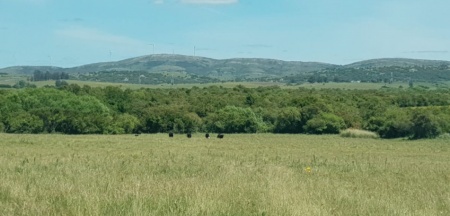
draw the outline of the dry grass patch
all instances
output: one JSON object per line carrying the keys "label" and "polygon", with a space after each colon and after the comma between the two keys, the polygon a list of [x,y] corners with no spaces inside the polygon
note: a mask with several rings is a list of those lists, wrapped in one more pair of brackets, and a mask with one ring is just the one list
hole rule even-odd
{"label": "dry grass patch", "polygon": [[360,138],[371,138],[375,139],[379,138],[379,135],[373,132],[364,130],[356,129],[347,129],[340,132],[340,137]]}

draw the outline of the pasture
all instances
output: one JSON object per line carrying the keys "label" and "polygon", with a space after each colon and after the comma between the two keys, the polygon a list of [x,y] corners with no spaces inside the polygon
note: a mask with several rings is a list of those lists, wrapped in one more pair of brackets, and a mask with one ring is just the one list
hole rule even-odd
{"label": "pasture", "polygon": [[[404,88],[408,88],[408,83],[398,82],[392,84],[376,83],[347,83],[349,82],[338,83],[330,82],[325,84],[321,83],[307,83],[291,85],[287,85],[286,83],[274,82],[231,82],[211,83],[173,84],[175,85],[167,84],[162,84],[156,85],[142,84],[120,83],[101,82],[73,80],[65,80],[70,84],[77,84],[81,86],[86,85],[93,87],[97,87],[116,86],[125,89],[156,88],[168,89],[175,88],[188,88],[197,87],[202,88],[212,86],[221,86],[225,88],[232,88],[241,85],[247,88],[268,87],[273,86],[277,86],[283,89],[295,89],[299,88],[318,89],[336,89],[359,90],[369,90],[380,89],[386,87],[395,89],[400,87]],[[430,89],[444,88],[448,88],[450,83],[442,83],[438,86],[432,83],[420,82],[415,84],[418,86],[423,86]],[[43,81],[31,82],[38,87],[49,86],[55,86],[55,81],[51,80],[49,81]],[[13,85],[16,83],[8,83]]]}
{"label": "pasture", "polygon": [[[248,88],[252,88],[274,86],[280,86],[282,87],[286,85],[283,83],[261,82],[231,82],[211,83],[207,83],[199,84],[201,83],[183,84],[173,84],[175,85],[167,84],[161,84],[157,85],[143,84],[121,83],[101,82],[89,81],[69,80],[65,80],[70,84],[76,84],[80,86],[84,86],[85,85],[93,87],[102,87],[113,86],[120,87],[123,89],[130,89],[151,88],[155,89],[158,88],[165,89],[188,88],[197,87],[201,88],[213,86],[221,86],[225,88],[232,88],[237,86],[242,85]],[[49,85],[50,86],[55,86],[55,81],[39,81],[32,83],[37,85],[37,87],[41,87]]]}
{"label": "pasture", "polygon": [[392,140],[345,138],[334,135],[313,136],[307,135],[240,134],[233,135],[225,134],[225,139],[217,139],[213,133],[211,139],[205,139],[203,134],[194,134],[190,140],[184,135],[176,135],[171,139],[165,134],[120,135],[116,136],[98,135],[71,136],[65,135],[34,135],[0,134],[0,215],[450,215],[450,145],[447,140]]}
{"label": "pasture", "polygon": [[[396,82],[392,84],[376,83],[351,83],[347,82],[337,83],[332,82],[326,83],[307,83],[288,85],[286,83],[276,82],[231,82],[209,83],[176,84],[172,85],[168,83],[156,85],[143,84],[123,83],[99,82],[92,81],[70,80],[65,80],[70,84],[76,84],[82,86],[100,87],[113,86],[120,87],[124,89],[156,88],[168,89],[177,88],[188,88],[197,87],[202,88],[212,86],[221,86],[225,88],[232,88],[241,85],[250,88],[277,86],[284,89],[295,89],[299,88],[320,89],[336,89],[359,90],[367,90],[380,89],[386,87],[395,89],[400,87],[404,88],[408,88],[408,83],[402,82]],[[27,76],[23,75],[0,75],[0,85],[4,84],[12,86],[21,80],[27,80]],[[438,84],[423,82],[417,82],[414,86],[422,86],[429,89],[446,88],[450,87],[450,82],[441,82]],[[55,86],[55,82],[53,79],[48,81],[42,81],[30,82],[38,87],[51,86]]]}

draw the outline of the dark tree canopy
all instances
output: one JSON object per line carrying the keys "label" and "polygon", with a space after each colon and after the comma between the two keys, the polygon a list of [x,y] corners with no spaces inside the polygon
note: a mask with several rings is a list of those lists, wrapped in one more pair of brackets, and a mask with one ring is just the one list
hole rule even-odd
{"label": "dark tree canopy", "polygon": [[88,86],[80,86],[57,80],[57,87],[29,88],[14,90],[0,90],[0,131],[11,133],[46,133],[91,134],[156,133],[172,132],[177,133],[202,132],[225,133],[256,133],[260,132],[329,134],[338,133],[343,129],[352,127],[376,132],[383,138],[409,137],[415,139],[435,137],[442,133],[450,133],[450,89],[431,90],[416,88],[365,90],[351,90],[329,89],[320,90],[302,89],[283,89],[276,87],[247,88],[241,85],[233,88],[225,88],[218,86],[169,89],[143,89],[133,90],[110,86],[103,88],[96,88]]}

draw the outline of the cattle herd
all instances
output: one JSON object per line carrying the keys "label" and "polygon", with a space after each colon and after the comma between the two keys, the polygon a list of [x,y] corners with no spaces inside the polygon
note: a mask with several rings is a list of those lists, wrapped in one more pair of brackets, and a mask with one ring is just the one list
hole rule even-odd
{"label": "cattle herd", "polygon": [[[217,138],[222,139],[224,138],[224,134],[220,133],[217,136]],[[172,138],[174,137],[174,133],[173,132],[169,132],[169,137]],[[187,134],[187,138],[192,138],[192,133],[187,133],[186,136]],[[210,134],[208,133],[206,133],[205,136],[206,139],[209,139],[210,138]],[[140,134],[141,133],[137,133],[136,135],[135,133],[135,136],[139,136]]]}
{"label": "cattle herd", "polygon": [[[217,136],[217,138],[222,139],[224,138],[224,134],[220,133]],[[174,133],[173,132],[169,132],[169,137],[172,138],[174,137]],[[192,133],[188,133],[186,134],[187,138],[192,138]],[[206,139],[209,139],[211,137],[209,133],[206,133],[205,136]]]}

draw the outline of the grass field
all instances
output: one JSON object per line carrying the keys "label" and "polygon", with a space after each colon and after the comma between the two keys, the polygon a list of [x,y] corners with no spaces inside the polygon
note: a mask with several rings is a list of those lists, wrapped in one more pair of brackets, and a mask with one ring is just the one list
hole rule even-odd
{"label": "grass field", "polygon": [[[131,89],[150,88],[191,88],[195,86],[201,88],[211,86],[222,86],[228,88],[232,88],[238,85],[242,85],[246,87],[251,88],[273,86],[277,85],[278,86],[282,86],[286,85],[282,83],[258,82],[232,82],[216,83],[212,83],[198,84],[200,83],[192,84],[177,84],[173,85],[169,84],[151,85],[143,84],[116,83],[100,82],[86,81],[70,80],[66,80],[70,84],[77,84],[81,86],[86,85],[93,87],[97,87],[116,86],[121,87],[125,89],[127,88]],[[42,87],[48,85],[55,85],[55,81],[39,81],[37,82],[32,82],[38,87]]]}
{"label": "grass field", "polygon": [[[72,80],[66,80],[70,84],[77,84],[81,86],[86,85],[93,87],[117,86],[124,89],[129,88],[129,89],[152,88],[191,88],[195,86],[201,88],[211,86],[222,86],[226,88],[232,88],[238,85],[242,85],[248,88],[252,88],[273,86],[277,86],[288,89],[304,88],[327,89],[339,89],[360,90],[379,89],[384,87],[393,88],[398,88],[401,86],[404,88],[408,88],[408,83],[397,82],[392,84],[376,83],[335,83],[331,82],[326,84],[320,83],[306,83],[298,85],[287,85],[286,83],[266,82],[234,82],[212,83],[198,84],[200,83],[188,84],[177,84],[173,85],[169,84],[152,85],[140,84],[118,83],[86,81]],[[2,76],[0,79],[0,84],[14,85],[21,80],[26,80],[27,76]],[[448,88],[450,82],[442,82],[438,85],[430,83],[416,83],[415,86],[423,86],[430,89],[443,88]],[[38,87],[42,87],[47,85],[54,86],[56,81],[51,80],[49,81],[43,81],[31,82]]]}
{"label": "grass field", "polygon": [[[88,81],[66,80],[70,84],[77,84],[81,86],[86,85],[93,87],[97,87],[116,86],[121,87],[124,89],[129,88],[129,89],[152,88],[191,88],[195,86],[201,88],[211,86],[221,86],[227,88],[232,88],[237,86],[242,85],[248,88],[252,88],[274,86],[278,86],[285,89],[309,88],[322,89],[339,89],[360,90],[379,89],[385,87],[394,88],[398,88],[401,86],[404,88],[408,88],[408,85],[404,83],[395,83],[388,85],[381,83],[326,83],[325,85],[322,83],[306,83],[299,85],[287,85],[284,83],[262,82],[231,82],[217,83],[195,84],[178,84],[172,85],[168,84],[154,85],[136,84],[118,83],[98,82]],[[42,87],[48,85],[54,85],[56,81],[41,81],[37,82],[32,82],[39,87]],[[436,86],[430,83],[418,83],[417,85],[425,86],[431,89],[436,89]],[[448,86],[446,84],[442,84],[440,87]]]}
{"label": "grass field", "polygon": [[[21,80],[26,80],[27,78],[26,76],[18,75],[0,75],[0,84],[13,85],[20,81]],[[53,83],[54,85],[54,82]]]}
{"label": "grass field", "polygon": [[423,140],[419,141],[342,138],[338,136],[278,135],[267,134],[239,135],[226,135],[223,140],[214,138],[207,140],[200,134],[194,134],[192,140],[180,135],[170,140],[166,134],[105,136],[97,135],[77,136],[55,135],[28,135],[0,134],[0,215],[450,215],[450,145],[447,140]]}

